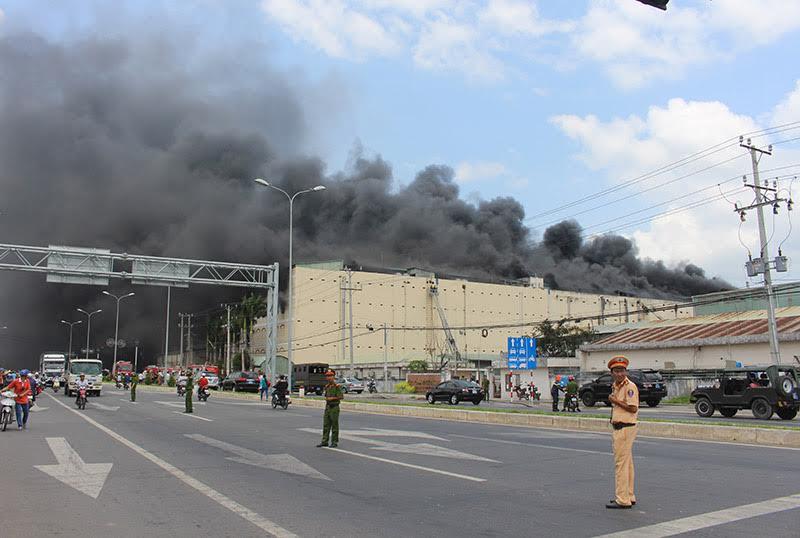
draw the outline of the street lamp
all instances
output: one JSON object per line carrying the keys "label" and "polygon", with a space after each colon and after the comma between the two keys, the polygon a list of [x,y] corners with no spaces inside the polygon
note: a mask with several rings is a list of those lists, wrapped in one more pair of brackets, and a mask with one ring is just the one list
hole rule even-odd
{"label": "street lamp", "polygon": [[[280,188],[261,178],[257,178],[253,180],[260,185],[274,189],[284,194],[289,201],[290,206],[289,210],[289,260],[288,264],[289,322],[287,326],[287,348],[288,370],[288,384],[290,392],[292,388],[293,342],[293,279],[292,274],[293,252],[293,203],[295,198],[304,193],[324,191],[326,187],[322,185],[318,185],[312,188],[298,191],[292,195]],[[271,367],[272,374],[274,380],[275,372],[275,361],[273,356]],[[267,351],[265,347],[265,359]],[[277,334],[273,336],[277,339]]]}
{"label": "street lamp", "polygon": [[60,322],[69,326],[69,339],[68,358],[67,356],[68,361],[71,360],[72,340],[73,330],[73,326],[82,323],[82,320],[71,322],[62,319]]}
{"label": "street lamp", "polygon": [[116,300],[116,317],[115,328],[114,349],[114,353],[113,364],[115,369],[116,367],[117,358],[118,340],[119,309],[121,300],[136,295],[132,292],[122,296],[117,296],[105,290],[102,291],[103,294],[113,298]]}
{"label": "street lamp", "polygon": [[99,309],[92,312],[88,312],[80,308],[76,308],[76,310],[86,315],[87,315],[87,331],[86,354],[86,358],[88,361],[89,355],[89,343],[90,339],[91,317],[94,315],[102,312],[102,309]]}

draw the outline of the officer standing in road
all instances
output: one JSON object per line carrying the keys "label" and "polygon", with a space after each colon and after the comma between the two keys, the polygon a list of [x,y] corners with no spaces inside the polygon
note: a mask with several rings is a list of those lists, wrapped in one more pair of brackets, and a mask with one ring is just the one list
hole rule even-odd
{"label": "officer standing in road", "polygon": [[186,371],[185,404],[185,413],[193,413],[193,404],[192,400],[193,392],[193,373],[191,369]]}
{"label": "officer standing in road", "polygon": [[138,379],[139,379],[137,375],[133,375],[131,378],[130,393],[130,401],[135,403],[136,399],[136,391],[138,383]]}
{"label": "officer standing in road", "polygon": [[563,388],[560,383],[561,379],[561,375],[556,375],[551,387],[552,409],[553,413],[558,411],[559,392],[563,390]]}
{"label": "officer standing in road", "polygon": [[613,428],[612,437],[612,442],[615,466],[615,499],[606,504],[606,508],[613,509],[630,509],[636,502],[634,491],[634,467],[632,449],[638,428],[637,424],[639,403],[639,393],[638,388],[627,376],[628,359],[623,356],[615,356],[609,361],[608,366],[611,371],[614,382],[609,400],[612,406],[611,424]]}
{"label": "officer standing in road", "polygon": [[330,437],[330,447],[335,449],[338,445],[339,431],[339,414],[340,410],[339,405],[343,397],[343,391],[340,385],[335,383],[335,372],[329,369],[325,374],[327,382],[324,392],[326,403],[323,422],[323,433],[322,440],[316,447],[326,447]]}

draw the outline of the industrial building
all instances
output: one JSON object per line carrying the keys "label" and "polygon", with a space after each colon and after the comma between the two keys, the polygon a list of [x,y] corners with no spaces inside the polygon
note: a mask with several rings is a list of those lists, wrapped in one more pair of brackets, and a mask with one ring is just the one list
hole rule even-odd
{"label": "industrial building", "polygon": [[[593,328],[632,322],[691,317],[692,310],[666,300],[605,294],[595,294],[546,289],[542,278],[532,277],[517,281],[484,281],[434,273],[421,269],[348,268],[342,261],[298,265],[293,268],[294,288],[294,361],[298,363],[323,362],[347,369],[352,361],[359,375],[374,373],[381,378],[384,360],[391,370],[389,375],[398,378],[410,360],[421,359],[435,365],[442,355],[453,356],[456,348],[464,368],[482,368],[496,365],[507,345],[507,337],[531,334],[535,324],[545,320],[585,318],[578,321],[581,325]],[[254,326],[253,354],[263,357],[264,329],[263,322]],[[279,354],[286,355],[286,322],[279,319]]]}
{"label": "industrial building", "polygon": [[[741,312],[734,311],[687,318],[651,321],[620,326],[614,329],[609,328],[609,334],[594,342],[581,346],[578,353],[582,373],[603,371],[609,358],[616,354],[623,354],[631,360],[631,367],[657,369],[667,374],[671,371],[703,371],[771,364],[766,310],[749,310]],[[777,327],[783,363],[797,364],[795,357],[800,356],[800,306],[788,306],[776,309]]]}

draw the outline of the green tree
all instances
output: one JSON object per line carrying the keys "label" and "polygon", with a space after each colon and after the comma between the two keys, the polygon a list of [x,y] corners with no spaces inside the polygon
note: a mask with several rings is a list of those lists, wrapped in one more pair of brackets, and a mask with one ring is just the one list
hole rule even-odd
{"label": "green tree", "polygon": [[574,357],[578,347],[585,342],[590,340],[595,331],[574,325],[569,325],[567,320],[560,320],[556,322],[546,320],[538,323],[534,330],[533,336],[537,338],[537,351],[539,356],[546,357]]}
{"label": "green tree", "polygon": [[411,360],[408,365],[408,370],[412,372],[426,372],[428,369],[428,362],[424,360]]}

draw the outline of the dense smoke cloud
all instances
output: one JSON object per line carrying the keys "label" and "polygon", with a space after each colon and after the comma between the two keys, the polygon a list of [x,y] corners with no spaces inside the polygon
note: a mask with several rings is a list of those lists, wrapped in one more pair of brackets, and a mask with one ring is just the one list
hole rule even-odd
{"label": "dense smoke cloud", "polygon": [[[524,208],[508,197],[471,204],[460,198],[451,167],[430,165],[402,186],[384,159],[355,150],[346,171],[330,174],[318,158],[302,156],[311,132],[325,125],[303,109],[303,93],[325,93],[297,83],[257,59],[236,70],[225,62],[201,61],[168,42],[143,42],[109,39],[56,42],[32,33],[11,32],[0,36],[0,184],[2,191],[2,241],[28,245],[57,244],[106,248],[121,252],[266,264],[279,260],[285,277],[288,235],[287,202],[280,194],[255,187],[251,178],[266,177],[290,191],[325,183],[327,191],[299,198],[295,208],[295,260],[354,259],[360,263],[396,267],[419,266],[469,276],[515,279],[530,274],[548,275],[549,281],[565,289],[675,297],[725,288],[728,284],[708,278],[694,265],[671,270],[659,262],[638,259],[633,243],[615,235],[583,242],[579,225],[570,222],[548,229],[540,245],[524,223]],[[66,328],[59,319],[79,319],[74,307],[105,309],[92,323],[92,348],[113,336],[113,302],[100,294],[99,288],[45,284],[42,275],[2,272],[0,282],[2,323],[7,324],[0,364],[30,366],[42,350],[66,348]],[[150,363],[163,348],[165,290],[136,286],[136,297],[125,302],[119,336],[143,341],[143,364]],[[242,296],[242,292],[196,287],[173,292],[173,312],[195,310]],[[83,329],[76,330],[74,349],[86,344]],[[127,292],[131,287],[119,283],[112,291]],[[177,346],[177,329],[172,325],[173,346]]]}

